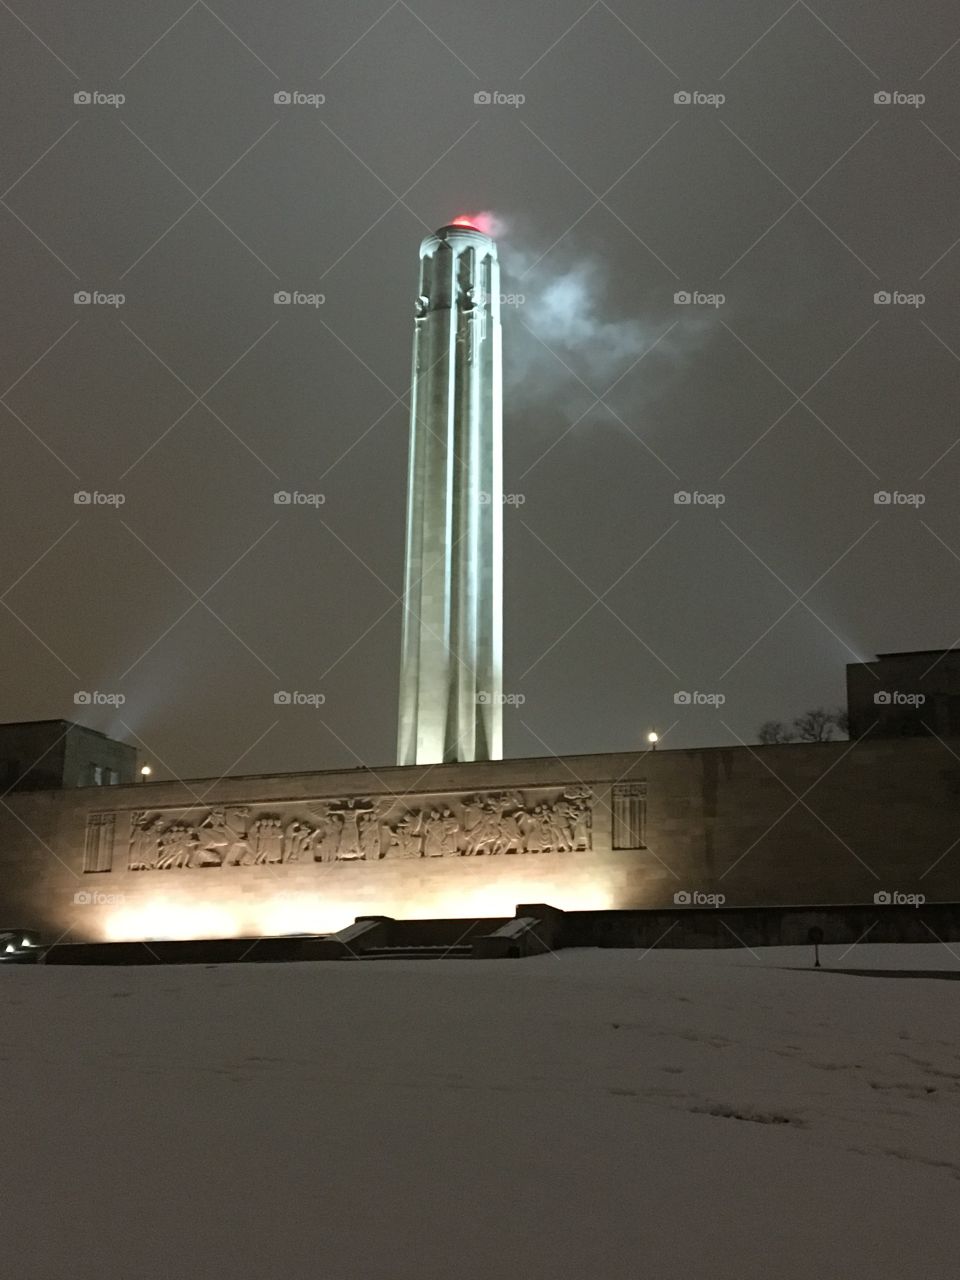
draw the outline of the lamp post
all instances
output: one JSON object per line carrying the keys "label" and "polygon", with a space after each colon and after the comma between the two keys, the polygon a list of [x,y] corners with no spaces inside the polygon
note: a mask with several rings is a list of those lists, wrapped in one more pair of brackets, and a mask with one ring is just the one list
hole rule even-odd
{"label": "lamp post", "polygon": [[141,782],[147,782],[152,774],[152,767],[149,765],[143,765],[139,771]]}
{"label": "lamp post", "polygon": [[649,749],[655,751],[657,743],[659,740],[659,735],[656,731],[650,730],[646,736],[646,740],[649,746]]}

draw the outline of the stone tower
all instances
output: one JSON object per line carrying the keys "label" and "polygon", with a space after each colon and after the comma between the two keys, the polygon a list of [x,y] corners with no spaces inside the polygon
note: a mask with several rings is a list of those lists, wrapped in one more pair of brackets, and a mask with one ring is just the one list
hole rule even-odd
{"label": "stone tower", "polygon": [[402,765],[502,758],[502,400],[499,266],[495,241],[466,223],[446,226],[422,241],[414,339],[407,506],[403,626],[397,762]]}

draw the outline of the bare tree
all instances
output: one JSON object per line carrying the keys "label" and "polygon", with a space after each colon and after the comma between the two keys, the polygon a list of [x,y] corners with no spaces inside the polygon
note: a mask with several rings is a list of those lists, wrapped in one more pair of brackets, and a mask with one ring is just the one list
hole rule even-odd
{"label": "bare tree", "polygon": [[845,731],[846,723],[846,713],[841,709],[830,711],[821,707],[806,712],[794,720],[793,724],[798,741],[819,742],[833,740],[835,731],[841,733]]}
{"label": "bare tree", "polygon": [[842,736],[848,733],[848,719],[846,711],[841,708],[831,711],[824,708],[816,708],[796,717],[790,726],[780,721],[771,720],[763,723],[758,732],[759,741],[765,745],[785,744],[796,741],[809,742],[818,742],[834,740],[835,731]]}
{"label": "bare tree", "polygon": [[765,745],[783,744],[793,741],[795,736],[783,722],[770,720],[764,723],[760,728],[758,732],[759,741]]}

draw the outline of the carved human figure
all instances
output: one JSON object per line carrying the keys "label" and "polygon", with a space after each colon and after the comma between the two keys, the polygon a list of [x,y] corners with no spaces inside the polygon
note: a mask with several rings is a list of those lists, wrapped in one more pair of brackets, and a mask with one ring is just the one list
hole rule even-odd
{"label": "carved human figure", "polygon": [[[330,815],[339,814],[341,818],[335,860],[356,860],[365,858],[368,854],[361,841],[360,819],[368,815],[376,816],[376,807],[372,801],[361,799],[354,799],[331,804],[329,808]],[[366,837],[368,848],[372,849],[371,837]]]}
{"label": "carved human figure", "polygon": [[438,857],[443,856],[445,849],[445,842],[446,828],[440,813],[437,809],[432,809],[429,814],[423,817],[421,823],[423,834],[423,857]]}
{"label": "carved human figure", "polygon": [[383,828],[387,844],[384,857],[414,858],[422,855],[422,838],[419,825],[419,815],[405,811],[394,824],[384,823]]}
{"label": "carved human figure", "polygon": [[160,845],[156,865],[157,869],[166,869],[189,866],[191,855],[195,850],[199,838],[195,828],[184,823],[176,823],[167,827],[160,837]]}
{"label": "carved human figure", "polygon": [[282,861],[283,851],[283,835],[280,819],[273,817],[263,817],[257,821],[254,828],[256,840],[254,862],[258,864],[278,863]]}
{"label": "carved human figure", "polygon": [[547,804],[542,804],[540,808],[540,847],[546,852],[553,849],[557,849],[557,825],[553,818],[553,809]]}
{"label": "carved human figure", "polygon": [[499,835],[493,852],[506,854],[520,852],[523,848],[523,835],[519,823],[520,815],[517,811],[503,814],[499,822]]}
{"label": "carved human figure", "polygon": [[312,842],[314,860],[321,862],[330,862],[336,859],[341,837],[341,829],[344,821],[342,813],[326,811],[321,817]]}
{"label": "carved human figure", "polygon": [[562,817],[556,805],[552,804],[544,808],[545,829],[547,833],[547,841],[550,848],[555,851],[562,852],[567,851],[569,847],[568,836]]}
{"label": "carved human figure", "polygon": [[536,853],[542,851],[542,805],[537,804],[531,812],[525,812],[520,820],[521,828],[524,839],[524,852]]}
{"label": "carved human figure", "polygon": [[163,819],[159,817],[150,821],[146,811],[136,811],[132,816],[132,820],[128,866],[130,870],[155,869],[159,852],[161,834],[163,827]]}
{"label": "carved human figure", "polygon": [[249,842],[247,826],[249,811],[246,807],[237,807],[231,810],[229,818],[225,807],[214,807],[199,824],[198,846],[192,865],[210,866],[215,865],[236,865],[249,863],[255,857]]}
{"label": "carved human figure", "polygon": [[588,824],[589,812],[584,801],[580,797],[570,798],[565,796],[559,808],[565,818],[566,833],[569,850],[586,850],[589,846],[589,828]]}
{"label": "carved human figure", "polygon": [[287,824],[283,834],[282,862],[286,863],[302,861],[308,857],[315,830],[310,824],[294,819]]}
{"label": "carved human figure", "polygon": [[356,814],[351,812],[342,815],[342,821],[336,855],[337,860],[355,860],[361,858],[360,840]]}
{"label": "carved human figure", "polygon": [[380,825],[375,812],[360,813],[358,818],[360,858],[370,861],[379,860],[381,856]]}
{"label": "carved human figure", "polygon": [[442,835],[442,854],[447,855],[456,854],[459,831],[459,821],[449,808],[445,807],[441,813]]}
{"label": "carved human figure", "polygon": [[468,856],[478,856],[484,853],[496,853],[496,846],[500,836],[500,821],[503,806],[501,798],[490,796],[478,802],[472,798],[464,803],[466,840],[463,853]]}

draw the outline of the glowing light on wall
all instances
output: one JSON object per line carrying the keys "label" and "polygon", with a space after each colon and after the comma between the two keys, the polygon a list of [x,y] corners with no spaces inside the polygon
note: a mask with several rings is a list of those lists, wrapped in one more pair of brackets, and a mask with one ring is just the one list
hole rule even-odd
{"label": "glowing light on wall", "polygon": [[148,899],[143,904],[114,907],[105,912],[103,935],[107,941],[152,940],[229,937],[239,935],[237,914],[228,907],[213,903],[190,903],[157,897]]}
{"label": "glowing light on wall", "polygon": [[611,876],[596,866],[588,876],[503,874],[505,868],[497,867],[495,878],[482,883],[473,876],[456,878],[460,883],[403,886],[402,878],[383,886],[374,902],[368,889],[352,894],[346,889],[335,897],[307,890],[279,892],[264,885],[261,900],[242,893],[211,892],[207,900],[158,894],[104,907],[96,928],[102,940],[113,941],[279,936],[287,934],[335,932],[351,924],[358,915],[383,914],[402,919],[512,917],[519,902],[545,902],[566,910],[606,910],[615,905]]}

